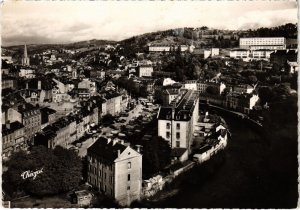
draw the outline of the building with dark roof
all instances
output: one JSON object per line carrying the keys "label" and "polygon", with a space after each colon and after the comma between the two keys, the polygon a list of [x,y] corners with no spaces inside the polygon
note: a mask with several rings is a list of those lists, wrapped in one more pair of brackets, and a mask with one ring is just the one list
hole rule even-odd
{"label": "building with dark roof", "polygon": [[177,97],[168,105],[161,106],[159,110],[158,117],[158,135],[169,141],[171,148],[186,148],[190,153],[190,147],[192,143],[192,136],[194,131],[194,127],[199,117],[198,113],[199,111],[199,95],[197,91],[191,90],[182,89]]}
{"label": "building with dark roof", "polygon": [[25,128],[25,138],[28,143],[31,143],[33,140],[34,135],[38,132],[41,131],[41,117],[40,108],[37,106],[33,106],[32,104],[26,103],[25,104],[18,106],[17,111],[21,114],[22,118],[22,122]]}
{"label": "building with dark roof", "polygon": [[21,123],[17,121],[11,123],[9,122],[5,123],[7,124],[2,124],[2,156],[4,159],[9,157],[12,153],[18,151],[22,149],[23,150],[27,149],[27,145],[24,138],[24,125]]}
{"label": "building with dark roof", "polygon": [[131,202],[140,199],[142,184],[142,155],[130,147],[123,144],[115,140],[100,138],[91,146],[87,149],[87,155],[89,163],[88,172],[88,182],[93,186],[106,195],[116,200],[121,206],[129,206]]}
{"label": "building with dark roof", "polygon": [[48,107],[44,107],[40,109],[41,115],[41,123],[44,127],[45,126],[49,124],[51,124],[55,121],[56,117],[56,110],[52,109]]}

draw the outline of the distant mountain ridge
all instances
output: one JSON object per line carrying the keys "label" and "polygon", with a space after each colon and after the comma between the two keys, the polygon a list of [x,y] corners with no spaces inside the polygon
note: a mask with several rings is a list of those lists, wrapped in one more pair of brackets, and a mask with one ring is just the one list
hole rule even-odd
{"label": "distant mountain ridge", "polygon": [[[210,29],[206,26],[195,28],[190,28],[186,27],[184,28],[170,29],[162,31],[152,32],[139,35],[119,41],[109,40],[99,40],[95,39],[64,44],[28,44],[29,51],[37,49],[57,49],[61,48],[70,49],[75,49],[96,46],[100,46],[114,44],[120,44],[125,45],[130,48],[135,49],[135,52],[139,47],[142,51],[150,44],[190,44],[192,43],[201,46],[211,45],[210,41],[203,39],[199,39],[199,34],[207,33],[212,35],[215,34],[216,36],[222,34],[239,34],[239,37],[252,37],[250,36],[261,37],[273,36],[277,37],[282,36],[288,38],[297,38],[297,24],[288,23],[288,24],[270,28],[260,28],[253,30],[226,30]],[[2,47],[2,49],[13,51],[19,51],[23,49],[23,45],[12,46]],[[228,43],[224,46],[220,42],[220,46],[216,47],[223,47],[234,45],[236,45],[236,39],[234,43]]]}

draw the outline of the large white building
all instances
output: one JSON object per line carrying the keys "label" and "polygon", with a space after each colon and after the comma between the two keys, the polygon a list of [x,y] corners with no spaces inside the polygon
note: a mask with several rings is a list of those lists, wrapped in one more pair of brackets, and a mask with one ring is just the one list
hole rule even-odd
{"label": "large white building", "polygon": [[260,49],[264,49],[277,50],[286,49],[286,39],[283,37],[253,37],[251,38],[240,38],[240,48],[245,49],[256,50]]}
{"label": "large white building", "polygon": [[88,182],[106,195],[116,200],[121,206],[129,206],[134,201],[140,199],[142,186],[142,155],[130,147],[123,144],[123,143],[116,140],[111,140],[103,138],[99,138],[87,151],[87,155],[89,163],[88,174]]}
{"label": "large white building", "polygon": [[253,50],[241,49],[233,49],[231,50],[230,51],[230,55],[229,53],[230,58],[238,59],[242,59],[243,61],[258,60],[269,60],[270,58],[271,53],[275,51],[276,50],[264,49]]}
{"label": "large white building", "polygon": [[179,94],[169,105],[165,105],[160,107],[158,115],[158,136],[162,137],[169,142],[171,148],[186,148],[190,153],[190,148],[192,143],[192,139],[194,131],[194,128],[198,120],[199,116],[198,114],[199,110],[199,97],[197,91],[191,90],[182,89]]}
{"label": "large white building", "polygon": [[140,65],[138,71],[138,77],[151,77],[152,75],[153,69],[152,65]]}

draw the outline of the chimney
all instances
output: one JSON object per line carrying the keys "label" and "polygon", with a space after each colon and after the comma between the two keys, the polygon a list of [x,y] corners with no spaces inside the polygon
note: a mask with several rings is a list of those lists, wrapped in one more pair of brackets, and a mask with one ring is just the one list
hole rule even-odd
{"label": "chimney", "polygon": [[41,90],[41,80],[38,80],[38,85],[37,89],[40,90]]}
{"label": "chimney", "polygon": [[175,109],[176,108],[172,107],[172,119],[176,118],[175,117]]}
{"label": "chimney", "polygon": [[136,149],[139,154],[141,151],[141,147],[143,146],[139,145],[136,145]]}
{"label": "chimney", "polygon": [[117,142],[118,144],[118,140],[116,139],[113,140],[113,144],[114,146]]}
{"label": "chimney", "polygon": [[10,121],[8,120],[6,124],[6,128],[9,129],[11,128]]}
{"label": "chimney", "polygon": [[118,150],[118,158],[120,155],[120,150]]}

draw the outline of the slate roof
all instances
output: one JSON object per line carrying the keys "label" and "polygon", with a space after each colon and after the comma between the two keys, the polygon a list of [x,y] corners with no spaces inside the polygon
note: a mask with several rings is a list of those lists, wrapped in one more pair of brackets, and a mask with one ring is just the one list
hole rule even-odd
{"label": "slate roof", "polygon": [[114,146],[112,141],[111,141],[108,143],[107,144],[108,140],[106,138],[100,137],[93,145],[88,148],[87,153],[88,155],[92,155],[101,160],[108,163],[113,163],[116,158],[117,160],[118,154],[118,150],[120,151],[120,155],[126,148],[127,147],[119,143],[116,143]]}
{"label": "slate roof", "polygon": [[173,148],[171,152],[171,157],[180,157],[188,150],[185,148]]}
{"label": "slate roof", "polygon": [[19,129],[23,128],[24,126],[23,124],[17,121],[10,123],[10,128],[7,128],[6,124],[2,124],[2,135],[5,136],[10,134],[14,132]]}

